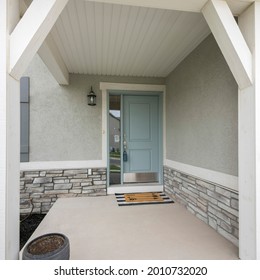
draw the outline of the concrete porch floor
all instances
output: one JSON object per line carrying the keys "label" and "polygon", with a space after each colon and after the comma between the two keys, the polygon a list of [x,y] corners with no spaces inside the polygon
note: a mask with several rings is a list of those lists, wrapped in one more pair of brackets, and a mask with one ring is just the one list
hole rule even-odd
{"label": "concrete porch floor", "polygon": [[78,260],[135,260],[139,259],[156,260],[176,259],[183,260],[188,259],[192,260],[197,259],[213,259],[217,260],[238,259],[238,248],[190,213],[179,203],[159,205],[127,206],[120,207],[118,206],[114,195],[100,197],[59,198],[29,240],[43,234],[53,232],[60,232],[66,234],[70,241],[71,259]]}

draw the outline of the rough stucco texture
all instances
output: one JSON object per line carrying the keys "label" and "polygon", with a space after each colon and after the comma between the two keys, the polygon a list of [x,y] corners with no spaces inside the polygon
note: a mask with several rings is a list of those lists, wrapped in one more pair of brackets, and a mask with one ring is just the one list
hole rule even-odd
{"label": "rough stucco texture", "polygon": [[166,103],[167,113],[166,117],[167,123],[167,159],[224,173],[237,176],[238,170],[238,87],[212,35],[210,35],[170,74],[166,81],[167,91]]}
{"label": "rough stucco texture", "polygon": [[[159,79],[120,77],[88,75],[70,74],[70,86],[59,86],[37,54],[24,75],[30,77],[30,151],[30,161],[58,161],[81,160],[100,160],[102,157],[102,103],[101,92],[99,89],[99,82],[139,83],[158,84],[165,84],[165,79]],[[87,105],[87,94],[89,93],[91,84],[97,96],[97,106],[93,107]]]}

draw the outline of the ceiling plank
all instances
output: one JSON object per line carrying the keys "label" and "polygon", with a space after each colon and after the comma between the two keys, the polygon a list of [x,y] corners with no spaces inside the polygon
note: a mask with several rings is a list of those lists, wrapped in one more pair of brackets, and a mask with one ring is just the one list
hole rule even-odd
{"label": "ceiling plank", "polygon": [[131,45],[134,39],[133,35],[134,36],[135,32],[134,32],[136,24],[137,24],[137,20],[139,13],[140,12],[138,7],[130,6],[132,7],[128,7],[128,16],[124,18],[127,19],[126,25],[124,33],[124,37],[122,39],[122,48],[120,51],[118,64],[117,69],[117,74],[119,75],[126,74],[127,72],[128,63],[130,54],[130,49],[132,49],[132,45]]}
{"label": "ceiling plank", "polygon": [[[64,10],[60,17],[58,21],[61,21],[63,28],[66,32],[65,33],[65,38],[64,43],[67,44],[67,48],[69,48],[69,52],[72,54],[72,58],[76,66],[77,71],[73,73],[77,73],[75,74],[82,73],[82,72],[84,68],[84,62],[81,57],[81,47],[82,45],[80,41],[79,29],[77,25],[77,21],[75,12],[71,13],[70,11],[74,11],[73,2],[74,1],[70,1],[67,6]],[[72,27],[75,26],[75,28]]]}
{"label": "ceiling plank", "polygon": [[114,52],[116,55],[114,56],[115,58],[112,65],[112,69],[111,70],[114,75],[119,75],[122,73],[118,71],[118,63],[119,63],[122,51],[122,46],[124,43],[126,36],[127,36],[126,31],[127,24],[129,17],[130,7],[126,6],[122,6],[122,8],[120,12],[119,24],[118,25],[117,40],[115,46]]}
{"label": "ceiling plank", "polygon": [[68,69],[69,73],[76,73],[77,71],[76,67],[75,66],[75,59],[70,46],[70,41],[65,30],[65,29],[61,15],[52,29],[51,33],[56,44],[59,50]]}
{"label": "ceiling plank", "polygon": [[103,57],[102,64],[103,73],[101,74],[105,74],[105,75],[109,73],[109,69],[108,65],[110,50],[111,33],[112,15],[112,5],[104,5],[104,15],[103,24],[104,22],[103,31],[103,36],[104,36],[103,40],[103,44],[102,57]]}
{"label": "ceiling plank", "polygon": [[10,75],[16,79],[20,79],[33,57],[39,49],[48,34],[68,1],[69,0],[34,0],[13,31],[10,36]]}
{"label": "ceiling plank", "polygon": [[76,17],[78,22],[79,28],[78,26],[80,36],[82,53],[82,59],[84,62],[84,72],[82,73],[93,73],[93,65],[92,58],[89,46],[89,30],[87,30],[87,24],[85,8],[86,3],[83,1],[78,1],[80,2],[73,1],[76,7],[76,11],[77,13]]}
{"label": "ceiling plank", "polygon": [[76,2],[74,1],[69,1],[61,16],[63,24],[70,42],[69,46],[74,54],[74,58],[77,63],[78,74],[84,72],[86,61],[85,62],[84,50],[84,46],[82,40],[82,35],[80,27],[79,23],[79,19],[76,6]]}
{"label": "ceiling plank", "polygon": [[67,68],[56,45],[51,35],[52,34],[49,34],[38,51],[38,53],[41,58],[45,64],[48,68],[50,72],[56,80],[60,85],[68,85],[69,83],[69,73]]}
{"label": "ceiling plank", "polygon": [[86,23],[87,23],[86,27],[86,31],[88,38],[89,45],[88,46],[91,57],[92,66],[92,72],[89,74],[97,74],[97,56],[98,56],[96,47],[97,43],[96,39],[97,40],[95,28],[95,22],[96,18],[95,11],[95,3],[90,2],[89,5],[85,5],[85,11]]}
{"label": "ceiling plank", "polygon": [[252,84],[253,71],[252,60],[252,55],[242,34],[228,6],[226,2],[221,0],[210,0],[205,6],[202,10],[202,12],[217,42],[238,84],[240,89],[246,88]]}

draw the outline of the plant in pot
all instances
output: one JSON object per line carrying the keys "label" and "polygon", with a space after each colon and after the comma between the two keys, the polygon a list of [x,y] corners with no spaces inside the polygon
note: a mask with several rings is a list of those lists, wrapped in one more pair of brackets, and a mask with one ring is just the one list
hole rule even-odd
{"label": "plant in pot", "polygon": [[69,260],[70,256],[70,246],[68,238],[63,234],[59,233],[47,233],[49,234],[42,235],[34,239],[27,244],[24,249],[22,255],[22,259],[25,260]]}

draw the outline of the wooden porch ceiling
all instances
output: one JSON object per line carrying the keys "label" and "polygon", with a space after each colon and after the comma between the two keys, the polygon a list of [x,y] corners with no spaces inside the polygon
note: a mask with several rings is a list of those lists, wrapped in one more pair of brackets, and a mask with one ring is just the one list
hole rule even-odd
{"label": "wooden porch ceiling", "polygon": [[138,7],[123,5],[98,3],[79,0],[75,0],[69,2],[50,33],[54,41],[60,51],[62,57],[70,73],[77,73],[107,75],[142,76],[159,77],[164,77],[168,75],[182,59],[196,47],[210,32],[206,22],[202,14],[158,9],[143,7]]}
{"label": "wooden porch ceiling", "polygon": [[[211,32],[202,14],[197,13],[158,9],[146,7],[139,7],[124,5],[106,3],[102,3],[80,0],[69,1],[53,27],[47,39],[60,54],[63,61],[69,73],[108,75],[166,77],[178,64],[188,54]],[[39,55],[42,57],[43,61],[47,61],[46,48],[44,52],[43,50],[46,46],[39,50]]]}
{"label": "wooden porch ceiling", "polygon": [[[153,0],[146,1],[132,0],[70,0],[58,18],[47,37],[38,51],[39,54],[53,75],[60,84],[68,84],[68,73],[152,77],[165,77],[211,32],[201,11],[208,0],[178,0],[174,1],[168,0],[157,1]],[[227,2],[233,14],[239,14],[254,1],[250,0],[228,0]],[[21,0],[21,14],[24,14],[32,1],[28,0]]]}

